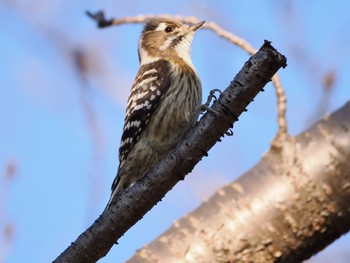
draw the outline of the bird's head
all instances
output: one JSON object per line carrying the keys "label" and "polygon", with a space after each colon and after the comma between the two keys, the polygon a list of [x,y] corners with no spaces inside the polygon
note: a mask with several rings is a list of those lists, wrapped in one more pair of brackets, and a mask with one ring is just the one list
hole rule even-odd
{"label": "bird's head", "polygon": [[158,18],[149,20],[145,26],[140,38],[138,52],[141,65],[147,64],[160,59],[164,59],[172,61],[181,59],[188,64],[192,64],[190,57],[190,47],[195,31],[203,25],[205,21],[200,22],[192,25],[186,25],[175,19],[167,18]]}

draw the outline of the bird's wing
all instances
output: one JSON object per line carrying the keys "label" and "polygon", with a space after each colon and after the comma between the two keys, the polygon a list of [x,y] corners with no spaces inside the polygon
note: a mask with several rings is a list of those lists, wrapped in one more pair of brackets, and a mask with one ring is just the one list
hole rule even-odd
{"label": "bird's wing", "polygon": [[149,121],[153,114],[160,104],[162,96],[166,93],[171,83],[170,70],[170,63],[164,60],[158,60],[158,61],[144,65],[140,69],[136,77],[131,90],[127,105],[126,114],[124,122],[124,126],[119,151],[119,160],[120,162],[119,167],[125,161],[132,148],[138,140],[140,136],[147,126]]}

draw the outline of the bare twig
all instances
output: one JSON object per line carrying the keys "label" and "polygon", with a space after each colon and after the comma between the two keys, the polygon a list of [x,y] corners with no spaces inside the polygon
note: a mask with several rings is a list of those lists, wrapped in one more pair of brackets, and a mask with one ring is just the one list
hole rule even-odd
{"label": "bare twig", "polygon": [[[192,24],[196,23],[200,21],[199,19],[193,16],[185,16],[165,14],[156,14],[140,15],[128,17],[117,19],[106,19],[103,12],[100,11],[95,13],[87,12],[87,15],[93,19],[96,20],[98,27],[102,28],[111,26],[111,25],[134,24],[142,23],[146,22],[149,18],[164,17],[171,17],[179,20],[183,22],[183,23]],[[275,140],[278,141],[288,135],[288,130],[286,118],[286,98],[285,94],[284,89],[279,78],[277,73],[272,79],[276,94],[277,100],[277,110],[278,114],[277,118],[278,124],[278,132]],[[213,22],[207,22],[201,27],[211,30],[219,36],[229,41],[233,44],[236,45],[247,52],[248,54],[252,55],[256,53],[256,49],[255,49],[245,40],[232,33],[229,31],[225,30]],[[275,142],[275,146],[277,145]]]}
{"label": "bare twig", "polygon": [[[278,102],[277,101],[278,111],[278,117],[277,115],[278,121],[278,125],[279,129],[274,141],[274,142],[282,140],[282,142],[286,135],[287,136],[290,137],[288,133],[288,127],[286,117],[286,98],[284,90],[279,77],[277,73],[272,77],[272,81],[275,88],[276,95]],[[276,147],[276,142],[275,145]]]}

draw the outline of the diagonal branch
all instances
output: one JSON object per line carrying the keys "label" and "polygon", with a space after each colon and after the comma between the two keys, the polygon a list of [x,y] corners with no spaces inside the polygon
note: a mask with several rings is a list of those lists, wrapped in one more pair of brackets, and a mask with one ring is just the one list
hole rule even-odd
{"label": "diagonal branch", "polygon": [[95,262],[100,258],[106,255],[115,242],[131,227],[147,213],[178,181],[182,180],[207,153],[212,146],[230,129],[247,106],[271,79],[278,69],[286,66],[286,58],[275,50],[267,40],[259,51],[247,61],[231,83],[211,108],[221,116],[207,112],[196,125],[173,150],[169,152],[163,160],[130,188],[116,196],[115,201],[110,208],[104,211],[101,216],[64,251],[54,262]]}

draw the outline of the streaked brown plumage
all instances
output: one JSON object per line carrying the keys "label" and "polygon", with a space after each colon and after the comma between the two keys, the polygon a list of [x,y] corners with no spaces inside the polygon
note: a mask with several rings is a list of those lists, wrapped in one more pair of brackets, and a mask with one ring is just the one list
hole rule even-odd
{"label": "streaked brown plumage", "polygon": [[140,38],[138,51],[140,63],[140,68],[132,87],[128,101],[124,126],[119,153],[119,166],[117,174],[112,186],[112,195],[107,205],[111,203],[116,193],[127,188],[146,173],[150,169],[171,149],[196,122],[202,98],[201,83],[190,57],[190,46],[194,33],[204,22],[199,23],[192,26],[185,25],[175,19],[164,18],[149,20],[144,29]]}

